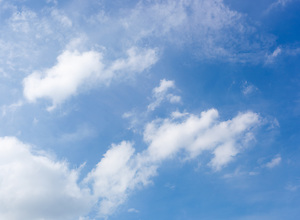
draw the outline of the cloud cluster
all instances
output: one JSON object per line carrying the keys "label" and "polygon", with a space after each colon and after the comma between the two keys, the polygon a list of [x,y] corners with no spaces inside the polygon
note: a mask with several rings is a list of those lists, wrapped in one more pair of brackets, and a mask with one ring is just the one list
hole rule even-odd
{"label": "cloud cluster", "polygon": [[114,145],[109,149],[93,171],[90,172],[84,182],[91,182],[93,190],[96,195],[100,200],[100,207],[99,211],[101,215],[107,215],[112,213],[118,206],[124,202],[129,193],[140,186],[144,186],[148,184],[153,176],[157,174],[157,168],[166,160],[176,157],[180,152],[184,151],[190,159],[197,157],[204,151],[211,152],[213,156],[208,165],[215,170],[219,170],[233,160],[235,156],[243,150],[247,146],[247,142],[253,137],[252,129],[260,123],[259,115],[251,112],[237,114],[236,118],[226,121],[218,121],[218,110],[212,109],[199,114],[201,115],[185,114],[178,118],[158,119],[147,124],[144,133],[144,140],[148,144],[148,148],[143,151],[138,153],[134,153],[133,143],[127,142],[123,142],[118,145]]}
{"label": "cloud cluster", "polygon": [[198,115],[188,114],[182,114],[181,116],[155,120],[147,124],[144,133],[144,139],[148,146],[144,151],[136,153],[132,143],[124,141],[117,145],[113,144],[93,170],[80,182],[78,180],[79,170],[69,169],[67,163],[56,161],[49,156],[35,151],[29,146],[12,137],[5,137],[0,139],[0,203],[5,205],[0,206],[0,217],[4,219],[71,219],[76,216],[85,215],[98,203],[98,215],[104,217],[110,214],[125,201],[131,192],[151,182],[151,177],[157,174],[157,168],[166,160],[174,157],[183,151],[191,159],[199,155],[204,151],[211,152],[212,158],[208,165],[215,170],[219,170],[233,160],[236,155],[243,150],[252,135],[252,129],[260,123],[259,115],[251,112],[241,113],[232,119],[225,121],[219,121],[217,110],[211,109]]}
{"label": "cloud cluster", "polygon": [[[152,67],[158,60],[158,50],[154,48],[163,44],[182,45],[190,49],[202,59],[220,59],[243,62],[261,58],[267,59],[266,63],[271,63],[283,52],[279,47],[271,54],[266,52],[273,39],[258,34],[254,28],[247,24],[244,16],[226,6],[222,0],[196,0],[162,1],[140,1],[133,9],[124,9],[110,15],[97,11],[100,22],[91,22],[91,18],[76,19],[76,14],[82,16],[78,11],[72,15],[56,8],[44,8],[43,11],[48,17],[25,8],[20,10],[7,3],[5,11],[1,4],[0,10],[9,12],[5,23],[0,30],[8,36],[0,35],[0,62],[8,69],[15,70],[18,64],[29,74],[23,80],[23,95],[28,101],[33,103],[40,99],[49,99],[52,103],[48,110],[52,110],[72,97],[97,86],[109,86],[112,82],[130,78]],[[211,157],[207,165],[215,171],[219,171],[234,159],[254,137],[253,130],[261,122],[258,114],[251,112],[240,113],[230,120],[220,120],[217,109],[211,109],[198,114],[173,112],[169,118],[157,119],[147,123],[143,132],[143,139],[147,146],[143,151],[137,153],[132,142],[126,141],[111,146],[92,170],[83,179],[79,178],[80,169],[70,169],[66,161],[59,161],[42,152],[35,151],[33,147],[20,141],[13,137],[0,137],[0,219],[18,220],[47,219],[72,219],[84,216],[96,207],[101,218],[110,215],[127,199],[131,192],[151,183],[152,177],[158,174],[158,168],[164,161],[181,156],[191,160],[206,152]],[[153,102],[148,105],[148,111],[153,111],[163,102],[180,103],[181,97],[169,92],[176,88],[174,81],[163,79],[158,87],[153,89]],[[65,45],[74,37],[74,33],[86,36],[90,48],[97,48],[98,44],[117,45],[118,49],[110,48],[108,53],[125,54],[124,57],[106,60],[103,53],[96,50],[87,50],[86,45],[76,48],[81,42],[73,41],[66,47]],[[62,135],[60,141],[67,142],[76,141],[95,134],[94,130],[84,126],[78,128],[75,132]],[[42,69],[49,51],[53,52],[51,46],[63,52],[58,56],[56,64],[49,68]],[[23,100],[2,108],[3,115],[23,105]],[[280,164],[282,156],[278,155],[264,166],[272,168]],[[245,95],[255,91],[256,87],[246,84],[243,91]],[[289,0],[280,0],[274,5],[284,5]],[[87,29],[84,22],[93,23],[93,28]],[[41,61],[42,65],[30,66]],[[18,58],[22,61],[14,62]],[[25,64],[28,59],[30,65]],[[293,52],[298,54],[298,49]]]}

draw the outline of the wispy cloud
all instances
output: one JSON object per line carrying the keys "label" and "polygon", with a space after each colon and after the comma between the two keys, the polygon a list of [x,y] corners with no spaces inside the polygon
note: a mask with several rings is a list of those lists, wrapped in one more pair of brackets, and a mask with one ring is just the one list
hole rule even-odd
{"label": "wispy cloud", "polygon": [[277,166],[281,163],[282,159],[279,153],[278,155],[277,155],[269,162],[265,164],[266,167],[271,169]]}
{"label": "wispy cloud", "polygon": [[286,190],[293,192],[297,191],[300,187],[300,184],[296,185],[290,183],[286,185],[288,186],[285,187]]}
{"label": "wispy cloud", "polygon": [[131,208],[127,210],[129,211],[127,212],[134,213],[139,213],[139,210],[132,208]]}
{"label": "wispy cloud", "polygon": [[271,64],[275,61],[276,57],[277,57],[282,53],[282,49],[279,47],[278,47],[273,51],[274,52],[266,56],[266,60],[265,63],[267,64]]}
{"label": "wispy cloud", "polygon": [[15,111],[22,106],[23,106],[23,102],[24,101],[20,100],[17,102],[9,105],[5,105],[1,107],[2,109],[2,116],[7,116],[5,115],[9,112],[13,112]]}
{"label": "wispy cloud", "polygon": [[[196,55],[202,59],[220,59],[235,62],[263,61],[264,55],[273,42],[273,38],[269,36],[258,36],[254,26],[250,25],[244,15],[227,7],[222,0],[211,1],[207,0],[196,1],[190,0],[183,0],[179,1],[169,1],[150,3],[140,3],[132,10],[130,15],[122,18],[123,25],[127,33],[133,36],[133,41],[138,42],[153,36],[158,43],[168,41],[178,45],[192,46]],[[251,36],[255,43],[248,40]]]}
{"label": "wispy cloud", "polygon": [[246,96],[247,96],[253,93],[259,89],[252,84],[246,81],[245,81],[242,86],[242,93]]}
{"label": "wispy cloud", "polygon": [[289,3],[295,0],[277,0],[275,1],[269,6],[265,12],[268,13],[273,10],[280,7],[284,7]]}
{"label": "wispy cloud", "polygon": [[88,138],[95,137],[97,134],[96,130],[87,125],[81,125],[83,126],[79,126],[74,132],[66,133],[60,136],[59,140],[63,142],[72,142],[79,141],[83,139]]}

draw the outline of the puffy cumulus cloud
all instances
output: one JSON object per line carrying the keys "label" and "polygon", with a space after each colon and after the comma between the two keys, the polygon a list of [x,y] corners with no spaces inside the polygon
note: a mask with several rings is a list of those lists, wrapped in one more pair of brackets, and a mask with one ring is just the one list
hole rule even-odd
{"label": "puffy cumulus cloud", "polygon": [[[23,81],[24,90],[23,91],[24,95],[28,101],[33,102],[40,98],[47,98],[52,100],[52,105],[47,110],[52,110],[59,104],[63,102],[70,97],[77,94],[82,87],[88,88],[99,84],[103,84],[107,85],[114,79],[131,76],[135,73],[143,71],[153,65],[157,60],[157,54],[155,49],[146,49],[130,48],[127,52],[128,57],[125,59],[117,59],[109,65],[104,65],[102,58],[102,53],[95,51],[82,52],[67,50],[57,57],[57,64],[50,68],[43,71],[36,71],[26,77]],[[123,73],[128,73],[127,75]]]}
{"label": "puffy cumulus cloud", "polygon": [[257,114],[250,112],[240,114],[231,120],[221,122],[218,119],[218,113],[216,109],[212,109],[202,113],[199,116],[191,114],[186,114],[181,117],[161,120],[155,120],[147,125],[144,134],[144,139],[149,145],[148,152],[151,157],[156,160],[163,160],[173,156],[182,150],[185,150],[189,155],[192,158],[197,156],[205,150],[208,150],[212,152],[214,156],[209,164],[215,169],[218,170],[220,169],[234,158],[234,156],[242,150],[245,145],[252,137],[251,129],[260,122],[259,117]]}
{"label": "puffy cumulus cloud", "polygon": [[154,88],[152,92],[154,101],[148,105],[148,111],[152,111],[156,109],[164,100],[167,100],[172,103],[178,103],[181,101],[181,97],[168,92],[170,89],[175,88],[175,82],[170,80],[162,79],[159,86]]}
{"label": "puffy cumulus cloud", "polygon": [[[48,109],[50,110],[56,107],[56,105],[64,101],[69,97],[76,94],[80,86],[85,83],[88,79],[92,79],[97,77],[103,67],[101,60],[103,56],[99,53],[94,51],[84,52],[84,53],[65,51],[58,57],[58,61],[56,65],[49,69],[45,70],[44,74],[40,72],[35,72],[26,77],[23,82],[24,86],[24,96],[31,102],[35,102],[37,98],[42,98],[44,97],[49,98],[53,101],[53,105]],[[109,76],[102,75],[104,78]]]}
{"label": "puffy cumulus cloud", "polygon": [[70,170],[65,162],[59,162],[52,159],[45,155],[34,153],[33,149],[28,145],[24,144],[13,137],[5,137],[0,139],[0,218],[12,220],[22,219],[26,220],[39,219],[72,219],[88,212],[94,201],[87,188],[80,188],[77,183],[78,179],[78,170]]}
{"label": "puffy cumulus cloud", "polygon": [[146,164],[143,160],[143,156],[134,153],[134,149],[132,143],[124,141],[118,145],[113,145],[105,154],[102,160],[97,165],[95,169],[91,171],[85,180],[86,183],[91,182],[93,187],[94,194],[100,199],[99,213],[102,217],[111,214],[115,210],[117,206],[123,203],[127,197],[128,193],[133,190],[139,185],[148,185],[150,177],[156,174],[156,166],[153,164]]}
{"label": "puffy cumulus cloud", "polygon": [[131,167],[131,159],[134,153],[134,149],[132,148],[131,143],[123,142],[119,145],[113,145],[105,154],[102,160],[98,163],[96,167],[88,176],[84,181],[88,182],[92,181],[94,192],[98,196],[103,198],[100,204],[100,214],[108,214],[118,205],[124,201],[126,191],[131,187],[133,183],[131,181],[135,173],[135,168]]}

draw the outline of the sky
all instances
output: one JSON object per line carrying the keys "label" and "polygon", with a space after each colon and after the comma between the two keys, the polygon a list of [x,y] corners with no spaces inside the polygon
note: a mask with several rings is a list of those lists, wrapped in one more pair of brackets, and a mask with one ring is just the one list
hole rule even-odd
{"label": "sky", "polygon": [[300,40],[300,0],[174,0],[89,0],[0,0],[0,212],[0,219],[15,220],[65,220],[128,219],[132,220],[163,219],[223,219],[227,220],[296,219],[300,214]]}

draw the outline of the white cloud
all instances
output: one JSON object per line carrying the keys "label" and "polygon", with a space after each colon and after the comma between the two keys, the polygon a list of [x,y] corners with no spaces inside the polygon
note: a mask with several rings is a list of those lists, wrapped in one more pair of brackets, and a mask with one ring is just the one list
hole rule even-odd
{"label": "white cloud", "polygon": [[152,49],[144,49],[132,48],[127,51],[128,57],[127,59],[119,59],[115,61],[109,66],[104,66],[102,59],[102,53],[94,51],[80,52],[67,50],[58,56],[56,65],[43,71],[37,71],[32,73],[23,80],[24,92],[23,90],[24,95],[28,101],[33,102],[40,98],[47,98],[52,100],[52,105],[47,110],[52,110],[59,104],[80,92],[81,89],[86,89],[101,84],[109,85],[110,82],[114,79],[133,76],[134,73],[141,72],[153,65],[157,60],[156,50]]}
{"label": "white cloud", "polygon": [[160,83],[159,87],[154,88],[153,91],[154,95],[158,95],[166,92],[168,89],[176,87],[175,86],[175,85],[174,81],[168,80],[163,79],[163,80],[160,81]]}
{"label": "white cloud", "polygon": [[280,164],[282,159],[280,155],[279,154],[275,156],[270,162],[266,163],[265,167],[266,166],[267,168],[271,168],[270,169],[275,167],[279,165]]}
{"label": "white cloud", "polygon": [[73,219],[78,216],[87,213],[94,202],[93,198],[90,195],[89,189],[85,188],[81,188],[77,185],[79,170],[70,170],[65,162],[55,161],[48,156],[34,151],[30,146],[22,143],[15,138],[11,137],[0,138],[0,204],[0,219],[18,220],[19,219],[29,220],[36,219]]}
{"label": "white cloud", "polygon": [[122,142],[121,144],[112,146],[105,154],[102,160],[97,165],[95,169],[91,171],[85,180],[86,183],[92,182],[92,185],[94,193],[100,200],[99,216],[105,216],[110,214],[121,204],[126,200],[128,193],[139,185],[148,185],[150,177],[156,175],[156,167],[152,165],[147,166],[139,154],[134,154],[134,148],[132,147],[132,143],[126,142]]}
{"label": "white cloud", "polygon": [[155,110],[164,100],[167,100],[172,103],[178,103],[181,101],[181,97],[167,92],[173,88],[173,89],[175,88],[175,84],[174,81],[163,79],[162,79],[159,86],[154,88],[152,94],[153,92],[153,95],[154,101],[148,105],[148,110],[151,111]]}
{"label": "white cloud", "polygon": [[152,122],[147,125],[144,135],[144,139],[149,145],[148,152],[151,157],[157,161],[166,159],[172,157],[181,150],[185,150],[191,158],[196,157],[204,151],[207,150],[212,151],[214,156],[209,164],[211,166],[216,170],[220,170],[224,166],[233,159],[236,154],[243,150],[243,148],[252,137],[252,133],[249,129],[258,124],[260,120],[257,114],[250,112],[240,114],[231,120],[220,122],[218,119],[218,112],[214,109],[204,112],[202,112],[200,116],[190,114],[186,116],[179,121],[174,119],[157,120]]}
{"label": "white cloud", "polygon": [[[26,77],[23,82],[24,88],[24,96],[31,102],[35,102],[39,98],[50,98],[54,104],[47,109],[51,110],[57,106],[56,105],[61,103],[71,96],[76,94],[82,84],[86,83],[90,80],[96,79],[103,67],[101,60],[103,55],[95,51],[91,51],[80,53],[77,51],[72,52],[70,51],[64,51],[57,59],[57,64],[51,68],[44,71],[44,73],[39,72],[35,72]],[[103,75],[100,77],[105,78],[110,77]]]}

